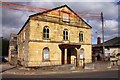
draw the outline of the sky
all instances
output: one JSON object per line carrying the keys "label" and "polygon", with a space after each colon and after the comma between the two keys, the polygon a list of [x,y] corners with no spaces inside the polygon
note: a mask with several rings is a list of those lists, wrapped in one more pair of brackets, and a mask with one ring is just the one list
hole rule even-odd
{"label": "sky", "polygon": [[[29,2],[27,1],[17,2],[18,4],[22,4],[29,5],[37,7],[46,8],[50,9],[61,6],[66,4],[67,5],[74,11],[77,12],[96,12],[100,14],[102,11],[104,16],[104,21],[105,41],[115,37],[118,36],[118,22],[120,22],[120,17],[117,16],[119,16],[118,11],[120,3],[117,2],[120,0],[106,0],[106,3],[105,0],[87,0],[83,0],[79,1],[75,0],[70,0],[57,1],[49,0],[41,1],[37,2],[33,0],[29,0]],[[35,14],[35,12],[33,13],[29,12],[19,11],[4,9],[0,9],[0,12],[2,12],[2,14],[0,14],[0,25],[3,27],[0,27],[0,36],[2,36],[9,39],[10,33],[13,33],[17,34],[24,24],[30,15]],[[102,31],[101,20],[99,19],[84,19],[86,22],[92,26],[92,31],[91,29],[92,35],[92,43],[95,44],[96,44],[96,40],[98,36],[101,37],[102,37]],[[13,2],[12,0],[10,1]]]}

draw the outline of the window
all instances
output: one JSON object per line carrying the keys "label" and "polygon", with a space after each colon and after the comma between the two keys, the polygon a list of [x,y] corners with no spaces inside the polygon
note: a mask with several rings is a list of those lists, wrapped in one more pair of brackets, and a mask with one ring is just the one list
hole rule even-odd
{"label": "window", "polygon": [[17,37],[14,37],[14,40],[17,40]]}
{"label": "window", "polygon": [[45,26],[43,30],[43,38],[45,39],[49,39],[49,30],[48,26]]}
{"label": "window", "polygon": [[63,12],[63,21],[66,22],[70,22],[70,19],[69,18],[70,14],[68,13]]}
{"label": "window", "polygon": [[83,42],[84,38],[83,40],[83,32],[80,32],[79,35],[79,41],[82,42]]}
{"label": "window", "polygon": [[46,46],[43,50],[43,61],[49,61],[50,59],[50,55],[48,46],[47,48]]}
{"label": "window", "polygon": [[68,40],[68,30],[66,28],[63,32],[63,40]]}
{"label": "window", "polygon": [[80,59],[84,59],[84,49],[82,47],[80,50]]}

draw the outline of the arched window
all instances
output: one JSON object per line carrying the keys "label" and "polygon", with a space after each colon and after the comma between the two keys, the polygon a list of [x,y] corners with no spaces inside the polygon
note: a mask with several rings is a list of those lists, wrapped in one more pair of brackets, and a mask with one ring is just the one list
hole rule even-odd
{"label": "arched window", "polygon": [[82,42],[84,41],[83,32],[80,32],[79,35],[79,41]]}
{"label": "arched window", "polygon": [[80,50],[80,59],[84,59],[84,49],[82,47]]}
{"label": "arched window", "polygon": [[43,61],[49,61],[50,59],[50,54],[48,46],[47,48],[46,46],[43,50]]}
{"label": "arched window", "polygon": [[68,40],[68,30],[66,28],[63,32],[63,40]]}
{"label": "arched window", "polygon": [[48,26],[45,26],[43,29],[43,38],[45,39],[49,39],[49,30]]}

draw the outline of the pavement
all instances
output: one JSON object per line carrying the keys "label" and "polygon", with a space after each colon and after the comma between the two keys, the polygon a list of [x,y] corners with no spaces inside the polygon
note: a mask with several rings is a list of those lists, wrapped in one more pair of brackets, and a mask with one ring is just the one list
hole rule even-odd
{"label": "pavement", "polygon": [[12,66],[7,63],[5,63],[1,65],[0,63],[0,66],[2,66],[2,69],[0,73],[2,74],[6,74],[19,75],[38,75],[53,74],[61,74],[65,73],[63,74],[74,73],[79,73],[77,72],[81,73],[90,72],[105,71],[114,70],[119,70],[120,68],[120,66],[115,65],[113,66],[110,65],[109,62],[95,62],[97,63],[87,64],[86,65],[84,69],[80,67],[79,68],[75,68],[75,66],[73,65],[65,65],[59,66],[49,67],[33,68],[35,69],[31,68],[27,68],[21,67]]}
{"label": "pavement", "polygon": [[0,66],[0,73],[10,70],[14,68],[16,68],[16,66],[12,66],[8,63],[1,63]]}

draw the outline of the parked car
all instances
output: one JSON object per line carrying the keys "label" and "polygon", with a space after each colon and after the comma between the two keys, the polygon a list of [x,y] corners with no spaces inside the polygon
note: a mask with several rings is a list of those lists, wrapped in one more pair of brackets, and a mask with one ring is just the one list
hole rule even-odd
{"label": "parked car", "polygon": [[120,58],[120,54],[119,52],[116,56],[116,57]]}
{"label": "parked car", "polygon": [[116,56],[118,60],[118,65],[120,65],[120,54],[119,52]]}
{"label": "parked car", "polygon": [[8,62],[8,60],[7,60],[2,56],[0,56],[0,63],[4,62]]}
{"label": "parked car", "polygon": [[114,63],[118,65],[120,65],[120,53],[117,54],[112,56],[110,56],[110,60],[113,64],[114,66]]}

